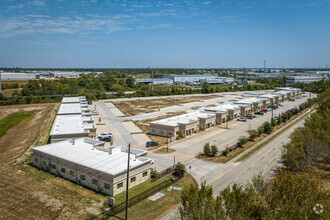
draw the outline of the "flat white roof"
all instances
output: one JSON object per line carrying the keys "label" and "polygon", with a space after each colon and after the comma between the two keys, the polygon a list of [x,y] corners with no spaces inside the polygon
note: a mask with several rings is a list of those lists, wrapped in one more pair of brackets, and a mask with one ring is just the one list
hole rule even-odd
{"label": "flat white roof", "polygon": [[57,115],[53,124],[53,126],[50,135],[59,134],[74,134],[81,133],[85,133],[89,132],[84,130],[90,128],[95,127],[95,124],[91,123],[84,123],[83,120],[83,116],[79,114],[75,115]]}
{"label": "flat white roof", "polygon": [[260,99],[255,97],[250,97],[252,98],[246,98],[235,101],[237,103],[251,104],[254,103],[260,103],[261,101]]}
{"label": "flat white roof", "polygon": [[[80,138],[75,140],[73,144],[72,140],[68,140],[46,145],[41,146],[33,148],[33,150],[44,153],[84,166],[112,175],[116,175],[121,173],[126,172],[127,166],[128,157],[126,151],[126,147],[116,147],[111,149],[111,155],[109,149],[104,148],[100,147],[93,147],[94,143],[95,145],[102,144],[102,142],[97,141],[87,138]],[[131,169],[144,164],[153,163],[153,159],[137,157],[136,158],[135,149],[131,149],[130,164]],[[137,150],[140,155],[142,150]]]}
{"label": "flat white roof", "polygon": [[79,103],[80,101],[79,97],[63,97],[62,99],[62,103]]}
{"label": "flat white roof", "polygon": [[59,115],[62,114],[81,114],[82,110],[80,103],[79,102],[77,103],[64,103],[63,105],[63,102],[60,106],[57,114]]}
{"label": "flat white roof", "polygon": [[157,124],[159,124],[171,126],[177,126],[180,124],[188,124],[193,123],[198,121],[198,118],[207,118],[214,117],[215,115],[214,113],[210,113],[198,110],[194,110],[196,111],[190,111],[185,114],[180,115],[160,120],[158,120],[150,123]]}

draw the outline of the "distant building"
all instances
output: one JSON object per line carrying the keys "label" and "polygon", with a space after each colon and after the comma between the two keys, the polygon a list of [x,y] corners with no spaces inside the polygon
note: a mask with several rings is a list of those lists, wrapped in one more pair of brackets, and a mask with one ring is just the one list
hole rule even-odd
{"label": "distant building", "polygon": [[[76,78],[81,74],[84,72],[68,71],[53,71],[48,73],[49,77],[56,78],[62,78],[60,77],[67,78]],[[86,74],[88,74],[91,72],[86,72]]]}
{"label": "distant building", "polygon": [[322,76],[290,76],[288,77],[287,78],[287,85],[293,84],[298,82],[307,83],[305,84],[310,83],[322,80],[323,79],[325,78]]}
{"label": "distant building", "polygon": [[40,77],[40,75],[39,74],[27,73],[18,73],[6,72],[2,72],[1,75],[1,80],[21,80],[26,79],[24,80],[29,79],[39,79]]}
{"label": "distant building", "polygon": [[[126,173],[128,158],[127,151],[127,147],[104,148],[104,142],[99,141],[86,138],[80,138],[75,140],[68,140],[42,146],[36,147],[32,149],[33,165],[41,169],[60,177],[64,178],[102,193],[109,195],[114,196],[126,190]],[[135,149],[131,149],[130,164],[129,189],[149,179],[150,177],[150,170],[153,160],[142,157],[148,153],[145,151]]]}
{"label": "distant building", "polygon": [[233,83],[234,79],[231,77],[215,77],[217,78],[212,78],[200,79],[200,83],[203,84],[205,82],[209,83],[210,85],[214,85],[229,84]]}
{"label": "distant building", "polygon": [[173,80],[172,79],[162,78],[156,78],[152,79],[137,79],[135,80],[135,84],[143,83],[145,84],[162,85],[171,85],[173,84]]}
{"label": "distant building", "polygon": [[218,77],[214,75],[165,75],[164,78],[173,80],[174,83],[188,83],[199,82],[201,80],[210,79],[214,79]]}

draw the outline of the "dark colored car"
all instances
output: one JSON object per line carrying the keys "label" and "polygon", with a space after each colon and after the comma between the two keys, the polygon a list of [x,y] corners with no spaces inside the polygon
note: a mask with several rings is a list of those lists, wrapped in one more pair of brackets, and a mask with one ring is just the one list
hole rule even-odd
{"label": "dark colored car", "polygon": [[111,137],[109,136],[103,136],[99,137],[100,142],[101,141],[110,142],[111,141]]}
{"label": "dark colored car", "polygon": [[159,143],[154,141],[149,141],[146,143],[146,147],[150,147],[159,146]]}
{"label": "dark colored car", "polygon": [[258,115],[264,115],[264,113],[262,112],[256,112],[253,114]]}

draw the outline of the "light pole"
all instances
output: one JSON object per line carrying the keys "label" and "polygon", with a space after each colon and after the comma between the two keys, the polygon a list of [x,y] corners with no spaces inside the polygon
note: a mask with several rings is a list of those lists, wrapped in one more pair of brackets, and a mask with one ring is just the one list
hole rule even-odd
{"label": "light pole", "polygon": [[129,142],[128,149],[128,155],[127,170],[126,188],[126,199],[125,214],[125,220],[127,220],[128,210],[128,195],[129,179],[129,172],[130,156],[130,144]]}

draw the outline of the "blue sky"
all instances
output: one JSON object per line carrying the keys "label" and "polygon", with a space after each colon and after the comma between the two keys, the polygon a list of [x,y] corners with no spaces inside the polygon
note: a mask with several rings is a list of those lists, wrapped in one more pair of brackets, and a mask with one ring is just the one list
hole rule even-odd
{"label": "blue sky", "polygon": [[136,67],[162,67],[174,68],[178,67],[197,68],[262,67],[265,59],[268,67],[321,67],[330,66],[330,0],[265,0],[245,1],[239,0],[217,1],[213,0],[201,1],[188,0],[180,1],[165,0],[153,1],[141,0],[137,1],[123,0],[74,0],[70,1],[62,0],[0,0],[0,67],[29,67],[50,68],[65,67],[80,68],[97,67],[101,68]]}

